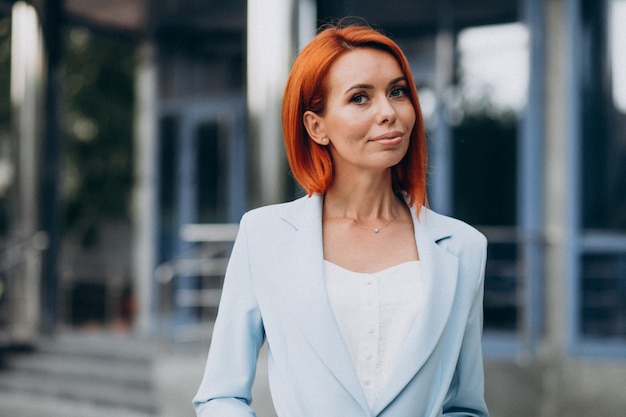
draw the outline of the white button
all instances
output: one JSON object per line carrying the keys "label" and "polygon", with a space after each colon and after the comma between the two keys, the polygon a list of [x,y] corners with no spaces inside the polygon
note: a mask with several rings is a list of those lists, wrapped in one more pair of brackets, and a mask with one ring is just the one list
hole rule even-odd
{"label": "white button", "polygon": [[369,353],[365,355],[365,359],[369,360],[372,359],[373,355]]}
{"label": "white button", "polygon": [[371,384],[371,380],[368,379],[364,381],[364,385],[369,386]]}

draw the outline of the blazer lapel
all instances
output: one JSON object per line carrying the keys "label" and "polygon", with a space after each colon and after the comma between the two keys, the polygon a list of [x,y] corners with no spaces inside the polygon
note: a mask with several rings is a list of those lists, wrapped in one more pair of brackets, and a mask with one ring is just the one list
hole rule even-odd
{"label": "blazer lapel", "polygon": [[448,252],[437,245],[438,241],[450,237],[450,233],[444,230],[439,230],[428,222],[428,209],[422,208],[418,221],[414,207],[411,209],[413,216],[416,241],[420,257],[421,270],[424,278],[424,285],[425,297],[424,316],[417,318],[411,329],[387,383],[380,395],[374,407],[375,416],[386,408],[398,395],[423,367],[439,342],[449,317],[451,311],[457,285],[458,273],[458,258]]}
{"label": "blazer lapel", "polygon": [[[291,305],[290,310],[309,343],[321,360],[361,407],[369,413],[369,407],[328,301],[324,275],[324,260],[322,237],[322,196],[314,194],[311,198],[304,197],[286,206],[281,218],[293,228],[294,234],[285,241],[286,263],[290,279],[285,282],[283,289]],[[416,319],[387,383],[374,406],[374,415],[378,414],[390,404],[423,367],[433,352],[445,328],[451,311],[458,278],[458,259],[437,245],[440,240],[450,237],[450,232],[438,228],[428,220],[429,209],[422,208],[418,221],[414,206],[412,209],[416,243],[420,256],[420,263],[425,285],[425,316]]]}
{"label": "blazer lapel", "polygon": [[287,206],[282,218],[294,228],[294,239],[289,241],[290,248],[286,248],[288,256],[292,256],[288,263],[294,266],[289,272],[289,279],[284,289],[291,304],[290,309],[311,346],[330,371],[365,410],[369,409],[348,352],[341,335],[328,300],[324,275],[324,259],[322,237],[322,207],[323,201],[321,195],[314,195],[310,198],[304,197]]}

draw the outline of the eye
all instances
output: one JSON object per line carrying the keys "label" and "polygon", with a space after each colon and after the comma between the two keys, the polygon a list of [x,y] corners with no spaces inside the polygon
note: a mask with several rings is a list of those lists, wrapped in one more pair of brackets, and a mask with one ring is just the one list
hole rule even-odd
{"label": "eye", "polygon": [[392,97],[404,97],[409,95],[408,87],[396,87],[391,90],[390,95]]}
{"label": "eye", "polygon": [[364,104],[367,102],[368,98],[364,93],[357,93],[350,98],[350,102],[352,103],[359,104]]}

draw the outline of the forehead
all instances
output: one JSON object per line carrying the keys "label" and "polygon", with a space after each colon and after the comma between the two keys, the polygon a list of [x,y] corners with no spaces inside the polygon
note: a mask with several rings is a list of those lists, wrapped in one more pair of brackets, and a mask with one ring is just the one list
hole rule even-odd
{"label": "forehead", "polygon": [[393,55],[388,52],[371,48],[358,48],[349,51],[340,56],[331,66],[328,75],[328,82],[330,87],[334,86],[339,87],[344,84],[358,84],[362,83],[371,84],[378,82],[388,83],[390,80],[395,79],[404,75],[399,64]]}

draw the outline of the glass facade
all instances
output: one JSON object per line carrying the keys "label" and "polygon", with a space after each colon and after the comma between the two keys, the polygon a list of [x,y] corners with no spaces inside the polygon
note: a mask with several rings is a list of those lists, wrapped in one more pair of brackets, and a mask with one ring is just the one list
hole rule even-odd
{"label": "glass facade", "polygon": [[583,337],[597,339],[621,340],[626,341],[626,253],[619,254],[586,254],[581,257],[581,290],[580,311],[581,317],[580,332]]}
{"label": "glass facade", "polygon": [[626,110],[617,106],[625,87],[614,82],[626,69],[620,68],[613,63],[623,60],[622,56],[626,53],[615,38],[620,34],[619,27],[625,25],[610,18],[626,3],[622,0],[611,1],[586,1],[583,13],[585,29],[583,33],[582,68],[582,151],[583,184],[582,215],[582,225],[584,229],[618,230],[626,232]]}
{"label": "glass facade", "polygon": [[626,16],[626,0],[581,1],[583,25],[581,32],[581,106],[580,110],[581,134],[581,165],[580,238],[581,244],[577,264],[579,272],[578,276],[577,299],[573,301],[577,308],[575,338],[592,341],[605,340],[626,342],[626,110],[623,105],[626,88],[623,78],[626,73],[626,53],[623,49],[624,23]]}
{"label": "glass facade", "polygon": [[[513,0],[470,3],[458,0],[431,2],[399,1],[392,9],[372,0],[354,1],[316,0],[316,23],[334,21],[336,16],[361,16],[390,35],[405,51],[415,74],[429,134],[431,165],[429,184],[433,209],[459,218],[479,228],[490,240],[485,286],[485,335],[505,336],[516,343],[528,336],[529,325],[541,333],[548,316],[541,311],[547,302],[542,291],[550,285],[542,260],[549,245],[544,219],[548,197],[543,183],[549,183],[545,168],[554,162],[540,158],[547,147],[549,124],[563,121],[541,119],[549,113],[538,106],[553,91],[537,86],[537,81],[554,78],[545,62],[538,61],[545,40],[539,30],[552,22],[530,22],[527,8],[534,7],[545,16],[547,5],[539,0]],[[189,248],[176,242],[181,223],[236,222],[246,207],[250,185],[246,170],[256,158],[247,137],[245,92],[246,23],[244,2],[239,0],[227,7],[213,4],[205,10],[197,2],[159,1],[153,42],[158,45],[159,89],[158,165],[159,263]],[[573,196],[574,225],[561,231],[568,239],[567,291],[561,300],[567,307],[568,335],[573,345],[580,341],[626,343],[626,53],[622,45],[626,35],[626,0],[564,0],[562,7],[579,9],[580,21],[564,15],[569,32],[562,34],[574,49],[563,53],[563,77],[572,77],[561,86],[580,103],[561,103],[576,129],[563,128],[569,135],[565,160],[575,168],[564,194]],[[0,13],[0,88],[0,117],[0,175],[6,174],[5,158],[10,130],[9,97],[10,19]],[[0,178],[0,233],[5,229],[5,184],[6,176]],[[535,141],[533,150],[526,148],[529,138]],[[198,18],[190,19],[197,4]],[[528,122],[530,113],[536,112],[534,121]],[[540,256],[529,255],[531,249],[540,252]]]}
{"label": "glass facade", "polygon": [[458,94],[456,112],[458,116],[453,120],[452,182],[453,215],[477,226],[489,239],[487,270],[485,279],[484,326],[485,334],[514,335],[523,326],[525,307],[523,297],[527,277],[522,272],[521,247],[518,240],[518,177],[520,173],[518,162],[521,157],[518,148],[520,119],[527,99],[528,65],[529,54],[526,28],[521,23],[512,23],[467,28],[460,32],[457,39],[458,68],[457,73]]}

